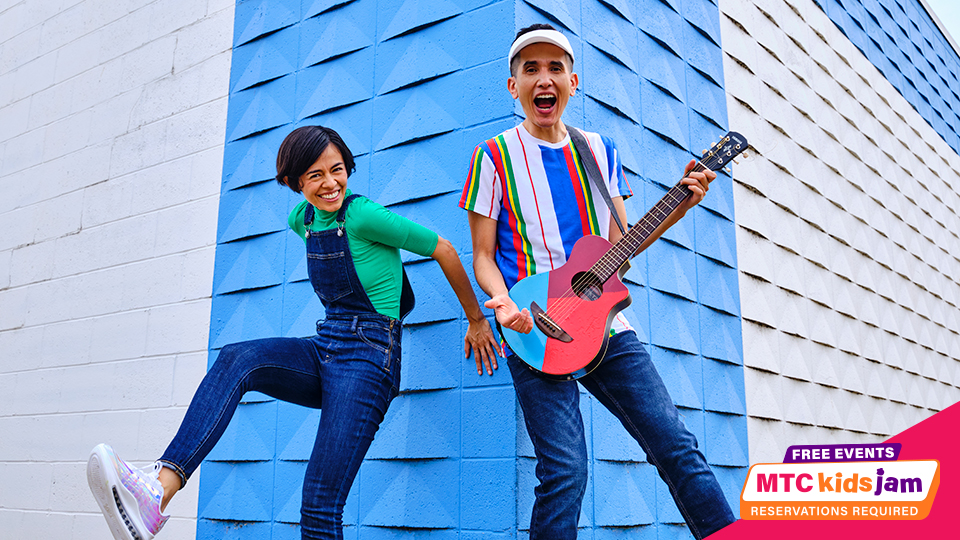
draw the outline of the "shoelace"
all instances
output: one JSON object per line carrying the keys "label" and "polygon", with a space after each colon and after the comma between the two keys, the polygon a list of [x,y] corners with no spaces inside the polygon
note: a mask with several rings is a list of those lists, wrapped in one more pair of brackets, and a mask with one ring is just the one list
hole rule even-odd
{"label": "shoelace", "polygon": [[162,468],[161,462],[153,462],[151,470],[148,471],[146,468],[140,470],[144,475],[154,480],[159,481],[159,473]]}

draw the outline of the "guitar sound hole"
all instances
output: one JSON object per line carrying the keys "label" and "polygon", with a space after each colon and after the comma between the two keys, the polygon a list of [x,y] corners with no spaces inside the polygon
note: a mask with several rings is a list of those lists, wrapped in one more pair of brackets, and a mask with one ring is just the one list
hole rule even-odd
{"label": "guitar sound hole", "polygon": [[574,276],[572,286],[574,292],[582,299],[589,301],[594,301],[600,298],[603,294],[602,283],[598,277],[591,272],[579,272]]}

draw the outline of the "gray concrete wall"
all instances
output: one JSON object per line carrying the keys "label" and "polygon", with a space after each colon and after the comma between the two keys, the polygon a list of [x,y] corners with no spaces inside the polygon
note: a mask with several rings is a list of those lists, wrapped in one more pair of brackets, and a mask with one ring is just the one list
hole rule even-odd
{"label": "gray concrete wall", "polygon": [[[156,459],[166,446],[205,370],[219,190],[226,118],[234,7],[233,0],[154,0],[126,1],[26,0],[0,3],[0,311],[0,472],[6,484],[0,492],[0,530],[5,538],[102,538],[110,535],[86,484],[85,465],[89,450],[100,441],[112,444],[121,456],[140,465]],[[195,482],[169,507],[174,516],[167,526],[170,538],[195,538],[197,487]]]}

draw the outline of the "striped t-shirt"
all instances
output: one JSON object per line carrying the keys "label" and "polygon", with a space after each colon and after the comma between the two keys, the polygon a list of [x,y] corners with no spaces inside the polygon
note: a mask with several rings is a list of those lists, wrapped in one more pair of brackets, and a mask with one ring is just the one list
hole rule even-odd
{"label": "striped t-shirt", "polygon": [[[469,174],[459,203],[460,207],[497,220],[497,244],[495,259],[508,288],[527,276],[557,268],[564,264],[578,238],[592,234],[607,238],[610,222],[610,212],[598,190],[589,180],[569,135],[557,144],[534,138],[521,124],[480,144],[475,149],[471,160]],[[596,133],[583,132],[593,153],[611,197],[630,197],[632,193],[623,173],[617,149],[611,140]],[[630,328],[629,323],[619,314],[610,329],[617,333]]]}

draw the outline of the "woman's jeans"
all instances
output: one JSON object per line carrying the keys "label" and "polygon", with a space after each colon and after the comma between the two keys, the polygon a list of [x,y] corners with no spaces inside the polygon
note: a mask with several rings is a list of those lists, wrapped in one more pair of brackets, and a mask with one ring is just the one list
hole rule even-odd
{"label": "woman's jeans", "polygon": [[[676,408],[647,352],[632,331],[611,336],[607,356],[594,371],[578,381],[601,403],[617,417],[646,453],[648,461],[656,467],[694,536],[701,539],[735,520],[716,479],[697,446],[697,441],[681,422]],[[530,540],[564,540],[576,538],[581,505],[587,482],[587,451],[579,405],[579,386],[571,381],[556,382],[543,378],[531,370],[514,355],[509,355],[508,362],[528,431],[537,456],[536,475],[540,482],[535,491],[535,499],[530,528]]]}
{"label": "woman's jeans", "polygon": [[342,538],[342,510],[355,476],[391,401],[397,395],[400,376],[400,322],[377,314],[323,321],[318,335],[310,338],[279,338],[248,341],[223,347],[218,358],[199,386],[178,432],[161,459],[162,464],[178,473],[185,482],[223,434],[243,394],[248,391],[258,391],[280,400],[308,407],[322,409],[317,436],[303,484],[301,531],[304,538]]}

